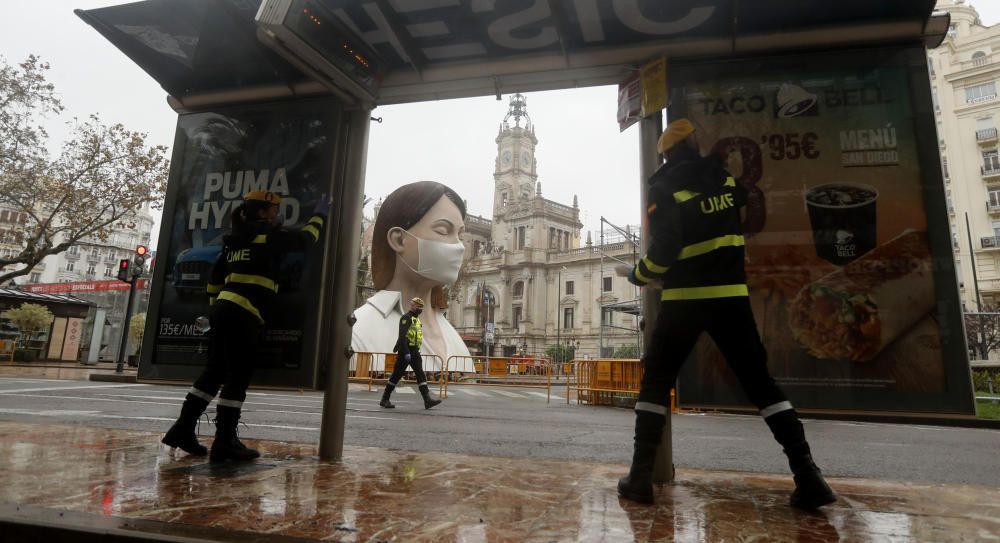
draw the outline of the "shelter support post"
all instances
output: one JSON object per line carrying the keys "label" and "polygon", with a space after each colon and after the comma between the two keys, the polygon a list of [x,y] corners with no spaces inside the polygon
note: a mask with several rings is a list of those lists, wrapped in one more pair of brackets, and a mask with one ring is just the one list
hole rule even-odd
{"label": "shelter support post", "polygon": [[[661,164],[661,158],[657,150],[657,141],[663,129],[662,113],[642,119],[640,123],[640,190],[642,223],[641,242],[643,253],[648,249],[650,242],[649,224],[646,214],[648,192],[646,182]],[[674,468],[672,460],[672,442],[671,417],[668,411],[654,467],[654,483],[671,483],[674,478]],[[651,342],[651,335],[659,309],[659,291],[649,288],[644,288],[641,295],[644,342],[647,349]]]}
{"label": "shelter support post", "polygon": [[320,329],[329,332],[328,341],[319,343],[317,365],[327,366],[320,436],[319,455],[321,459],[339,461],[343,455],[351,339],[357,267],[360,248],[360,233],[370,116],[370,109],[347,111],[345,140],[340,146],[346,152],[337,152],[341,160],[333,175],[343,175],[343,190],[339,201],[334,201],[330,221],[339,221],[334,249],[328,258],[333,259],[328,268],[331,272],[324,289],[324,299],[330,307],[323,311]]}

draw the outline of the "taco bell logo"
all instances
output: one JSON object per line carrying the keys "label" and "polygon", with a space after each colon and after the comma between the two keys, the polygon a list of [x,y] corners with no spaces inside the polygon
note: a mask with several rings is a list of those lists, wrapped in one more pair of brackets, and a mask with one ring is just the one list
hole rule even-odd
{"label": "taco bell logo", "polygon": [[782,84],[777,93],[775,103],[775,116],[778,118],[792,118],[802,116],[817,116],[819,112],[818,109],[818,99],[816,95],[809,92],[797,85],[788,83]]}

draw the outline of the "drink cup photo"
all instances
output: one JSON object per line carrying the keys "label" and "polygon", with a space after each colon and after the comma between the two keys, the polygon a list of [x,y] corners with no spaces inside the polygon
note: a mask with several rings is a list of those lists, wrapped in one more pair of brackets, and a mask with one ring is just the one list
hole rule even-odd
{"label": "drink cup photo", "polygon": [[877,240],[876,205],[878,190],[869,185],[851,182],[826,183],[809,189],[804,194],[809,216],[817,255],[835,265],[844,266],[874,248]]}

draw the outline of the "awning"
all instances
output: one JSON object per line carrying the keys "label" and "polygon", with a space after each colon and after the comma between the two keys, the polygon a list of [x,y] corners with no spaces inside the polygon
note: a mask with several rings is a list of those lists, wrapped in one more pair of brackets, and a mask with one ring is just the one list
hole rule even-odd
{"label": "awning", "polygon": [[[710,57],[922,40],[935,47],[947,32],[948,15],[932,17],[935,0],[844,0],[821,2],[788,0],[457,0],[313,0],[317,8],[336,15],[379,52],[388,67],[378,102],[383,104],[617,83],[631,69],[654,56],[665,55],[675,58]],[[302,85],[306,78],[256,39],[254,19],[260,0],[146,0],[137,3],[76,12],[155,79],[179,102],[190,104],[199,96],[237,98],[257,90],[288,95],[317,91],[316,85]]]}

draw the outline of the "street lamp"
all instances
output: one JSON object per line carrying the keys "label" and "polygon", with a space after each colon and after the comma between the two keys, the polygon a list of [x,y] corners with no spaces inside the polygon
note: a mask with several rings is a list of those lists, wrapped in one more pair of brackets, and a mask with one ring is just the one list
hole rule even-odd
{"label": "street lamp", "polygon": [[561,267],[557,275],[557,299],[556,303],[557,309],[557,342],[556,346],[557,348],[556,352],[557,364],[557,373],[561,373],[562,369],[561,365],[562,359],[561,352],[562,348],[560,340],[561,328],[561,316],[562,312],[561,303],[561,287],[562,283],[561,278],[561,273],[567,270],[567,266],[561,266]]}

